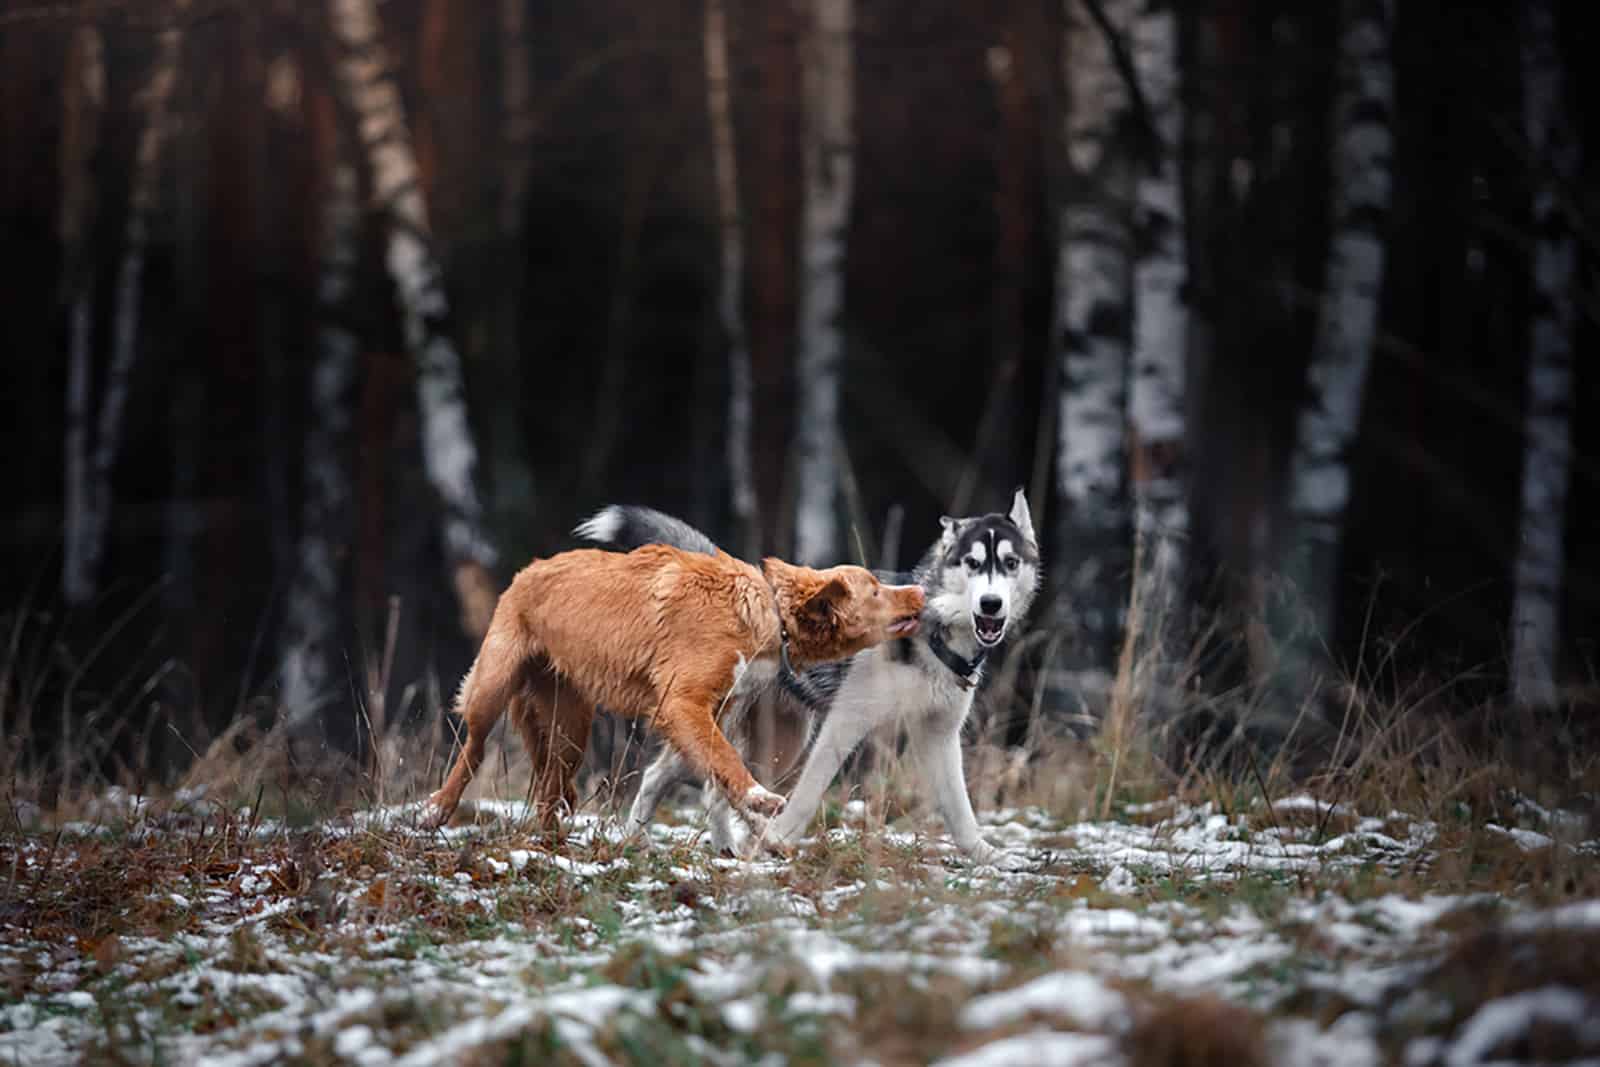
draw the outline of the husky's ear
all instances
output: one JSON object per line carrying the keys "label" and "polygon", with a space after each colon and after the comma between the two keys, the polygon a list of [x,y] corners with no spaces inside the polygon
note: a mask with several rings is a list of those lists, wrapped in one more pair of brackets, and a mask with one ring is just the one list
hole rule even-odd
{"label": "husky's ear", "polygon": [[941,541],[946,542],[952,541],[956,538],[962,520],[946,515],[941,515],[939,519],[941,527]]}
{"label": "husky's ear", "polygon": [[1031,518],[1031,515],[1026,498],[1024,488],[1019,486],[1015,491],[1009,517],[1030,544],[1037,548],[1037,541]]}
{"label": "husky's ear", "polygon": [[813,592],[801,607],[800,612],[802,616],[820,623],[827,623],[832,619],[837,609],[837,605],[849,596],[849,587],[842,579],[835,577]]}

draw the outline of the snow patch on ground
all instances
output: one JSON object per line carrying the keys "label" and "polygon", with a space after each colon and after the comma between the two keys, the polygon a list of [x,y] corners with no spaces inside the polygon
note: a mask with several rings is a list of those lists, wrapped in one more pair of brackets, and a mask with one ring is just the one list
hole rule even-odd
{"label": "snow patch on ground", "polygon": [[1013,989],[975,997],[961,1010],[960,1024],[969,1029],[992,1029],[1017,1023],[1035,1015],[1059,1017],[1082,1029],[1114,1029],[1127,1012],[1126,998],[1106,985],[1103,979],[1091,974],[1079,972],[1057,972],[1040,977]]}
{"label": "snow patch on ground", "polygon": [[1056,1032],[1042,1030],[994,1041],[967,1053],[937,1061],[938,1067],[1017,1067],[1024,1064],[1034,1067],[1115,1067],[1124,1061],[1112,1039],[1104,1035]]}
{"label": "snow patch on ground", "polygon": [[[1340,1004],[1327,1028],[1302,1015],[1274,1016],[1266,1031],[1274,1062],[1297,1067],[1386,1062],[1384,1022],[1402,1010],[1436,1011],[1424,998],[1406,1002],[1420,972],[1447,944],[1446,918],[1484,898],[1380,892],[1354,900],[1318,889],[1323,879],[1404,874],[1430,864],[1436,827],[1392,812],[1380,818],[1302,795],[1244,815],[1164,801],[1126,810],[1137,821],[1060,822],[1040,810],[990,812],[984,833],[1009,849],[1048,858],[1032,870],[1009,872],[966,866],[938,834],[870,829],[868,807],[852,800],[829,838],[851,856],[849,876],[818,885],[778,858],[747,863],[709,854],[697,825],[658,824],[632,843],[614,819],[575,818],[561,853],[531,831],[507,843],[507,828],[526,824],[526,804],[479,801],[476,822],[431,834],[417,828],[417,805],[386,806],[318,829],[326,841],[392,834],[395,868],[366,878],[328,872],[298,883],[279,862],[241,862],[222,885],[165,893],[181,930],[169,938],[124,938],[117,961],[101,969],[83,947],[34,941],[27,920],[0,919],[0,977],[27,976],[27,994],[0,1007],[0,1062],[61,1065],[93,1057],[127,1013],[161,1059],[231,1067],[318,1056],[359,1064],[450,1062],[532,1034],[547,1034],[584,1063],[609,1063],[616,1026],[705,1005],[727,1030],[758,1042],[770,1027],[846,1028],[876,1008],[861,986],[904,980],[908,992],[955,989],[945,1065],[1116,1064],[1141,990],[1226,996],[1266,1012],[1303,998]],[[1600,1006],[1579,991],[1554,986],[1484,1002],[1451,1035],[1409,1038],[1405,1059],[1454,1065],[1500,1055],[1533,1025],[1565,1027],[1600,1050]],[[102,819],[62,827],[63,851],[119,818],[154,827],[211,803],[199,795],[159,811],[144,798],[108,794]],[[1499,910],[1509,931],[1600,927],[1600,901],[1583,901],[1540,912],[1505,901]],[[549,921],[501,920],[499,906],[511,892],[549,892],[560,904]],[[462,870],[405,867],[406,848],[443,843],[460,850]],[[404,892],[419,893],[456,917],[447,937],[422,924]],[[46,836],[16,846],[17,869],[35,871],[53,844]],[[303,832],[252,818],[252,835],[273,842]],[[632,954],[652,977],[635,988],[617,967]],[[729,1059],[691,1033],[685,1040],[703,1059]],[[1537,830],[1502,828],[1522,848],[1528,834],[1553,840]],[[1327,822],[1330,836],[1286,820]],[[1546,812],[1547,828],[1571,823]]]}

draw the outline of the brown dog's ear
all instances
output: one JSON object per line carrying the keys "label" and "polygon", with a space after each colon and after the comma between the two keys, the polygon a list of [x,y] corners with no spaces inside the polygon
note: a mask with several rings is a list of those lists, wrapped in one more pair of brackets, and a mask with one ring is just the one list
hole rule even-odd
{"label": "brown dog's ear", "polygon": [[842,579],[835,577],[810,595],[801,608],[801,615],[819,622],[827,622],[833,617],[837,605],[849,595],[849,588]]}

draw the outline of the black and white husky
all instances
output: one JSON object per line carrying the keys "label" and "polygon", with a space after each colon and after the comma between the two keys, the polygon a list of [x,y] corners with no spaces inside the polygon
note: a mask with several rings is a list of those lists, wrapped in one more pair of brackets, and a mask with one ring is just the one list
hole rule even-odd
{"label": "black and white husky", "polygon": [[[1019,869],[1031,863],[983,840],[964,781],[961,734],[987,659],[1028,612],[1040,578],[1038,545],[1024,491],[1017,489],[1010,511],[956,519],[943,516],[941,534],[910,576],[926,591],[926,606],[919,634],[864,651],[842,664],[826,665],[793,677],[781,670],[778,679],[796,704],[823,714],[822,724],[784,810],[770,821],[761,839],[779,846],[791,844],[804,833],[834,775],[871,729],[896,722],[905,730],[913,756],[955,843],[973,862]],[[692,551],[717,552],[712,541],[689,524],[649,508],[610,506],[576,528],[577,535],[627,550],[648,543],[666,543]],[[692,776],[675,750],[664,749],[644,773],[628,817],[630,830],[644,827],[667,789]],[[730,811],[717,794],[707,798],[714,847],[739,852]],[[724,732],[747,757],[748,733],[738,721],[742,710],[731,709]]]}

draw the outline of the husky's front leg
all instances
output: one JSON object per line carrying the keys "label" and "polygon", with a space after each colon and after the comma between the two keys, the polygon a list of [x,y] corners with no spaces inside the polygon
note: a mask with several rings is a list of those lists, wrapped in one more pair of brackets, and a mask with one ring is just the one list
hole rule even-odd
{"label": "husky's front leg", "polygon": [[768,826],[763,837],[763,843],[783,848],[793,845],[803,834],[821,803],[822,797],[848,756],[860,743],[876,720],[869,706],[836,702],[833,710],[824,720],[806,761],[799,780],[790,792],[786,807]]}
{"label": "husky's front leg", "polygon": [[1010,870],[1029,869],[1032,865],[1028,859],[992,845],[982,837],[965,783],[959,721],[953,723],[939,721],[926,724],[912,733],[918,757],[939,811],[955,844],[973,863]]}

